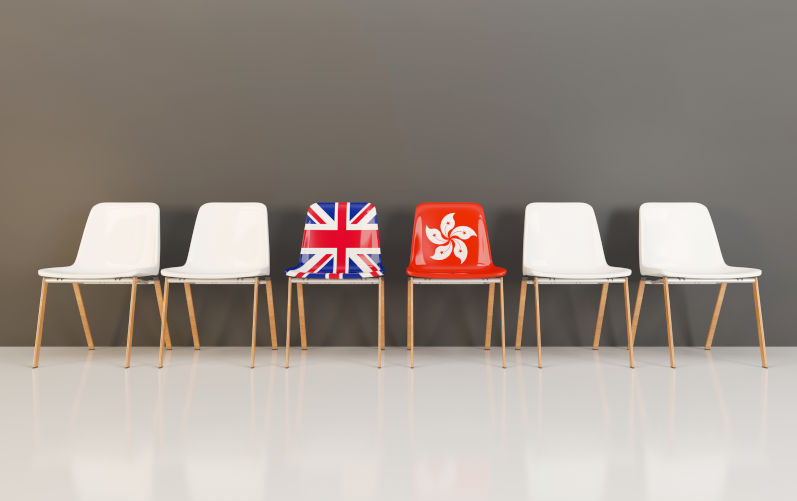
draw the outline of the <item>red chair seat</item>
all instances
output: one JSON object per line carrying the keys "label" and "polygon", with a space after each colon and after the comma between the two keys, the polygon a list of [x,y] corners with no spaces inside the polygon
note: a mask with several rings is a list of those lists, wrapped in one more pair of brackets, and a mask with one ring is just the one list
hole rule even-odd
{"label": "red chair seat", "polygon": [[484,212],[480,205],[473,203],[425,203],[417,206],[416,210],[410,261],[407,271],[408,276],[420,278],[451,279],[498,278],[506,275],[506,269],[495,266],[492,262]]}
{"label": "red chair seat", "polygon": [[407,266],[407,275],[412,277],[421,278],[444,279],[462,279],[485,278],[496,278],[505,276],[507,271],[506,269],[492,265],[468,270],[450,271],[432,271],[422,268],[411,266]]}

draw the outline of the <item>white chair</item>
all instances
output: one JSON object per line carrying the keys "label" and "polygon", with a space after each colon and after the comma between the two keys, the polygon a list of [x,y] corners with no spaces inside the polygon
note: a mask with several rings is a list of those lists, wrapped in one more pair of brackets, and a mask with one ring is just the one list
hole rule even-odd
{"label": "white chair", "polygon": [[634,362],[630,313],[628,277],[631,273],[630,269],[609,266],[606,261],[596,218],[592,207],[585,203],[531,203],[526,206],[523,248],[523,263],[515,349],[521,349],[523,323],[527,284],[534,284],[537,341],[538,366],[542,368],[539,296],[539,284],[602,284],[602,289],[592,349],[598,350],[609,283],[620,283],[624,285],[626,323],[630,367],[634,367]]}
{"label": "white chair", "polygon": [[185,292],[194,346],[196,350],[200,349],[190,284],[250,284],[254,285],[251,352],[250,367],[254,367],[257,322],[258,289],[261,278],[265,278],[269,314],[272,349],[276,350],[277,346],[272,287],[270,277],[270,259],[267,208],[263,203],[206,203],[199,208],[185,265],[160,270],[165,279],[161,335],[158,366],[163,367],[163,353],[167,327],[166,323],[170,283],[183,283]]}
{"label": "white chair", "polygon": [[[162,299],[158,274],[160,258],[160,228],[159,207],[153,203],[99,203],[92,208],[88,217],[75,262],[70,266],[40,269],[38,273],[42,278],[42,284],[35,342],[33,366],[38,368],[48,283],[72,283],[89,350],[95,349],[80,289],[80,284],[131,284],[131,295],[126,349],[125,368],[130,365],[137,284],[154,284],[158,306],[160,312]],[[169,350],[171,346],[168,328],[164,321],[163,328]]]}
{"label": "white chair", "polygon": [[646,203],[641,205],[639,215],[639,254],[641,278],[636,299],[632,324],[632,344],[635,337],[641,305],[646,284],[663,285],[670,363],[674,369],[675,364],[669,293],[669,284],[720,284],[705,346],[706,351],[710,349],[726,288],[728,283],[752,283],[762,366],[767,367],[766,353],[758,282],[758,278],[762,273],[760,269],[729,266],[724,261],[714,226],[708,209],[700,203]]}

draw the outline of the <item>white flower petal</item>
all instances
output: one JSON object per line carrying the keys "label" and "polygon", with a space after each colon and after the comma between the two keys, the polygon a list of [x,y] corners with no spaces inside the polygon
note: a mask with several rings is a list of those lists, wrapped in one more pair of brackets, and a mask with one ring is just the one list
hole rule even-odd
{"label": "white flower petal", "polygon": [[466,240],[477,235],[475,231],[471,228],[467,226],[459,226],[451,230],[450,237],[454,237],[458,238],[462,240]]}
{"label": "white flower petal", "polygon": [[441,260],[445,259],[451,255],[452,250],[453,246],[452,242],[450,242],[444,246],[440,246],[436,248],[434,253],[430,258],[436,260]]}
{"label": "white flower petal", "polygon": [[461,240],[457,238],[452,238],[452,242],[454,243],[454,249],[453,251],[455,256],[460,259],[460,262],[463,263],[467,257],[468,251],[466,244]]}
{"label": "white flower petal", "polygon": [[443,217],[441,223],[441,227],[440,227],[443,237],[448,238],[450,230],[455,227],[454,217],[455,213],[450,213]]}
{"label": "white flower petal", "polygon": [[433,243],[437,245],[443,245],[447,242],[442,236],[440,230],[426,226],[425,230],[427,238]]}

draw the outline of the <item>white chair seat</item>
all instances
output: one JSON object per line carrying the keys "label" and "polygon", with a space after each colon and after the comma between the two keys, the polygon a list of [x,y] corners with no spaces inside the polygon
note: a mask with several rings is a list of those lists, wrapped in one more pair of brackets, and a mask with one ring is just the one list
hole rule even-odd
{"label": "white chair seat", "polygon": [[161,274],[166,277],[174,278],[204,280],[245,278],[267,276],[269,276],[269,268],[247,268],[239,270],[222,269],[224,270],[187,265],[162,269]]}
{"label": "white chair seat", "polygon": [[592,267],[583,270],[575,269],[561,269],[538,267],[523,267],[523,272],[524,276],[580,280],[587,280],[609,278],[623,278],[631,275],[631,269],[606,265],[605,267]]}
{"label": "white chair seat", "polygon": [[74,265],[69,266],[45,268],[38,270],[38,275],[47,278],[55,278],[77,280],[107,279],[156,276],[158,273],[157,269],[145,269],[123,268],[116,270],[110,269],[96,268]]}
{"label": "white chair seat", "polygon": [[763,270],[752,268],[731,266],[727,265],[716,265],[711,267],[696,269],[672,268],[674,269],[665,268],[660,270],[650,269],[647,271],[655,271],[651,274],[646,274],[646,276],[657,277],[667,277],[703,280],[722,280],[726,279],[731,280],[736,279],[753,278],[761,276]]}

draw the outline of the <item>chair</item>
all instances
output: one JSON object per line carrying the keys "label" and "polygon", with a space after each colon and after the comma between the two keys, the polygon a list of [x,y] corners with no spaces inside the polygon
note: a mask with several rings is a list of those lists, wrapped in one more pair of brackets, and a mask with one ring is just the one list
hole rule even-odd
{"label": "chair", "polygon": [[502,367],[506,368],[503,279],[506,269],[495,266],[492,261],[483,207],[475,203],[423,203],[416,207],[410,262],[407,268],[408,282],[408,298],[407,347],[411,350],[410,367],[414,367],[414,285],[467,284],[489,284],[485,341],[485,351],[491,348],[491,338],[495,284],[500,286],[501,320]]}
{"label": "chair", "polygon": [[286,355],[285,368],[289,367],[290,351],[292,288],[296,285],[300,330],[301,349],[306,351],[307,345],[303,285],[333,284],[378,285],[378,368],[382,366],[382,352],[385,348],[384,315],[384,271],[381,260],[376,208],[370,203],[335,202],[331,203],[314,203],[307,210],[299,263],[296,267],[285,269],[288,280]]}
{"label": "chair", "polygon": [[728,283],[752,283],[756,318],[762,367],[768,367],[761,310],[758,278],[762,273],[760,269],[729,266],[724,261],[714,226],[708,208],[698,203],[645,203],[640,206],[639,219],[639,254],[641,278],[635,303],[632,325],[632,345],[634,341],[643,297],[646,284],[663,286],[670,364],[675,369],[675,363],[669,292],[669,285],[720,284],[705,346],[706,350],[710,350],[726,288]]}
{"label": "chair", "polygon": [[[125,368],[130,366],[137,286],[141,284],[154,284],[158,307],[160,312],[162,299],[158,273],[160,257],[160,230],[159,207],[153,203],[98,203],[91,208],[85,227],[75,261],[71,266],[39,269],[38,273],[42,281],[34,351],[33,368],[38,367],[48,284],[53,283],[71,283],[73,288],[88,347],[92,351],[94,345],[80,289],[80,284],[131,284],[131,292],[125,361]],[[167,345],[171,349],[168,327],[164,321],[163,328]]]}
{"label": "chair", "polygon": [[160,271],[165,278],[161,336],[158,367],[162,366],[170,283],[183,283],[184,287],[193,341],[195,351],[200,349],[191,289],[190,284],[207,285],[253,285],[253,307],[251,353],[250,367],[254,368],[257,324],[258,291],[261,279],[265,279],[272,349],[277,350],[276,330],[273,301],[273,294],[270,276],[270,257],[267,207],[261,203],[205,203],[198,211],[186,262],[183,266],[167,268]]}
{"label": "chair", "polygon": [[527,286],[530,282],[534,285],[537,343],[538,367],[542,368],[539,296],[539,285],[602,284],[601,294],[592,349],[598,350],[609,284],[622,283],[624,287],[626,324],[630,367],[634,368],[634,361],[631,328],[628,277],[631,273],[630,269],[609,266],[606,261],[594,209],[586,203],[531,203],[526,206],[523,245],[523,262],[515,350],[521,349],[522,334]]}

